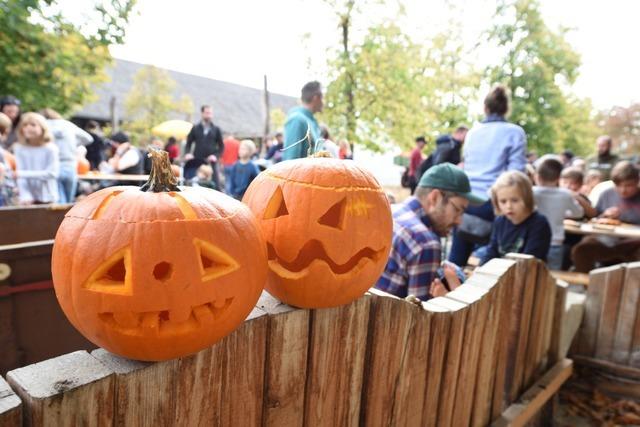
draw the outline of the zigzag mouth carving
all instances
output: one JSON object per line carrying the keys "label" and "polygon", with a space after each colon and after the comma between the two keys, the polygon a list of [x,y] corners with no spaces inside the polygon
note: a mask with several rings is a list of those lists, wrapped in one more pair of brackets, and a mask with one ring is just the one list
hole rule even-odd
{"label": "zigzag mouth carving", "polygon": [[327,253],[322,243],[318,240],[312,239],[305,244],[293,261],[288,261],[281,258],[277,253],[274,247],[271,243],[267,242],[268,252],[268,257],[270,264],[275,263],[286,270],[293,273],[298,273],[302,272],[310,266],[313,262],[318,260],[327,264],[333,273],[338,275],[352,272],[357,266],[362,265],[361,260],[367,260],[376,262],[380,257],[385,248],[377,251],[369,247],[365,247],[352,256],[345,264],[339,264],[332,259]]}
{"label": "zigzag mouth carving", "polygon": [[128,335],[142,336],[149,335],[179,335],[188,333],[204,326],[213,325],[213,323],[223,317],[232,303],[234,297],[225,299],[221,306],[214,301],[192,307],[187,319],[183,321],[172,320],[172,311],[168,310],[144,312],[106,312],[97,314],[100,320],[108,325],[113,329],[123,334]]}

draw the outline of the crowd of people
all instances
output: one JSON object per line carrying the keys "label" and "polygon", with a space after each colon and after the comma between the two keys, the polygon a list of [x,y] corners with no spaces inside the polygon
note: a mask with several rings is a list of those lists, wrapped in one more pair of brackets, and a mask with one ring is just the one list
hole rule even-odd
{"label": "crowd of people", "polygon": [[[49,107],[37,112],[21,112],[21,101],[12,95],[0,98],[0,206],[57,203],[70,203],[99,188],[126,183],[118,180],[80,181],[78,177],[89,170],[111,175],[144,175],[150,172],[151,164],[145,144],[135,146],[126,132],[118,131],[108,136],[103,135],[100,124],[90,119],[82,129]],[[284,126],[284,131],[267,138],[259,149],[253,139],[238,140],[231,134],[226,134],[214,123],[212,106],[205,105],[200,108],[201,118],[191,129],[183,142],[172,136],[165,141],[151,136],[147,145],[167,151],[170,161],[175,165],[185,185],[201,186],[218,190],[240,199],[260,170],[283,160],[304,157],[312,151],[321,150],[329,152],[331,156],[344,159],[352,158],[350,146],[346,141],[332,142],[327,126],[320,126],[313,115],[323,109],[323,95],[319,82],[309,82],[301,91],[301,105],[291,110]]]}
{"label": "crowd of people", "polygon": [[[512,252],[532,255],[545,262],[551,270],[572,269],[578,272],[587,272],[598,266],[640,260],[640,239],[565,234],[564,219],[590,220],[608,224],[626,223],[640,225],[640,177],[637,162],[621,159],[612,152],[612,139],[605,135],[596,140],[597,154],[586,159],[577,158],[568,150],[559,155],[549,154],[539,157],[528,151],[526,133],[521,127],[508,121],[509,99],[506,89],[498,85],[485,97],[485,119],[471,128],[459,126],[452,135],[445,135],[437,139],[435,151],[424,160],[422,153],[427,141],[424,137],[417,137],[404,180],[413,195],[402,203],[393,205],[394,233],[391,253],[385,270],[375,286],[400,297],[415,296],[423,300],[442,295],[458,286],[464,277],[460,268],[467,266],[472,254],[482,264]],[[448,261],[442,262],[442,237],[452,236]]]}
{"label": "crowd of people", "polygon": [[[467,266],[472,254],[481,264],[511,252],[530,254],[545,262],[551,270],[570,269],[585,273],[597,266],[640,259],[640,239],[585,237],[565,233],[564,222],[567,218],[615,223],[621,222],[640,225],[640,177],[637,163],[620,158],[612,152],[612,138],[603,135],[596,140],[597,154],[586,159],[576,157],[570,151],[538,157],[527,149],[527,135],[521,127],[508,121],[509,97],[505,87],[498,85],[485,97],[485,119],[470,128],[458,126],[452,134],[438,137],[434,151],[425,159],[422,152],[427,143],[425,137],[418,137],[404,181],[413,196],[393,206],[394,234],[392,248],[386,267],[376,286],[401,297],[413,295],[423,300],[446,293],[464,281],[461,267]],[[104,173],[124,175],[149,174],[150,162],[144,148],[131,143],[129,135],[121,130],[105,138],[98,123],[90,120],[83,130],[50,108],[36,112],[21,112],[19,100],[11,95],[0,99],[0,205],[70,202],[96,188],[86,183],[78,190],[78,171],[81,166]],[[333,142],[328,128],[318,123],[315,115],[324,109],[321,85],[314,80],[301,89],[301,105],[289,111],[283,130],[264,141],[260,148],[250,139],[237,140],[233,135],[226,134],[214,123],[212,106],[201,106],[201,117],[182,143],[172,136],[166,141],[151,137],[149,145],[165,150],[187,184],[220,190],[239,200],[260,170],[280,161],[305,157],[320,149],[339,159],[353,158],[347,141]],[[448,261],[442,262],[442,237],[452,236]],[[99,182],[101,186],[119,184],[112,182]]]}

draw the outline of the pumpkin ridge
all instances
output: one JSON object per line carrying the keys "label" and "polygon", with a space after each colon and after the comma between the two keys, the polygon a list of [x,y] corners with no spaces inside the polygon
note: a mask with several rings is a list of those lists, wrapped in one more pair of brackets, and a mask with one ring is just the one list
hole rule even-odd
{"label": "pumpkin ridge", "polygon": [[276,181],[281,181],[291,183],[310,188],[338,191],[369,191],[379,193],[384,193],[382,189],[378,188],[363,186],[346,186],[342,187],[328,186],[324,186],[317,184],[310,183],[297,180],[280,176],[267,171],[261,172],[266,175],[266,177]]}
{"label": "pumpkin ridge", "polygon": [[134,224],[165,223],[180,222],[214,222],[233,218],[238,215],[238,211],[237,211],[230,215],[218,218],[203,218],[191,219],[187,218],[166,220],[160,219],[149,220],[131,221],[118,220],[100,219],[96,219],[73,215],[68,215],[64,218],[70,218],[83,220],[87,221],[98,221],[104,223],[116,224],[114,223]]}

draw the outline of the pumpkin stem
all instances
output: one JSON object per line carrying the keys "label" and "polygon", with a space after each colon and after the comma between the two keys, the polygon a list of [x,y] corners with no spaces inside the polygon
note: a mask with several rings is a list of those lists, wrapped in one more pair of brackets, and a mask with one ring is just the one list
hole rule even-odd
{"label": "pumpkin stem", "polygon": [[327,151],[317,151],[317,152],[310,156],[310,157],[317,158],[330,158],[332,157],[330,153]]}
{"label": "pumpkin stem", "polygon": [[148,155],[152,160],[151,171],[147,182],[140,187],[141,191],[154,192],[159,192],[180,191],[177,185],[177,181],[173,174],[167,151],[166,152],[150,145]]}

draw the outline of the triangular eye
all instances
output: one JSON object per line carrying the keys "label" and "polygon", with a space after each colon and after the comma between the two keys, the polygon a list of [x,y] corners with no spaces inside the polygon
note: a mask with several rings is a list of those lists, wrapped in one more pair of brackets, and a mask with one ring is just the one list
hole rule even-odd
{"label": "triangular eye", "polygon": [[340,201],[336,203],[323,215],[319,218],[318,223],[324,225],[342,230],[343,230],[344,221],[344,217],[346,202],[346,197]]}
{"label": "triangular eye", "polygon": [[272,219],[289,214],[284,198],[283,193],[281,187],[277,187],[274,193],[268,203],[263,216],[263,219]]}
{"label": "triangular eye", "polygon": [[196,238],[194,240],[194,244],[198,252],[198,256],[200,261],[200,271],[203,282],[208,281],[223,276],[232,272],[239,268],[238,262],[223,250],[208,242]]}
{"label": "triangular eye", "polygon": [[132,294],[131,271],[131,252],[129,246],[115,253],[98,267],[90,276],[83,286],[86,289],[97,292],[121,294]]}

